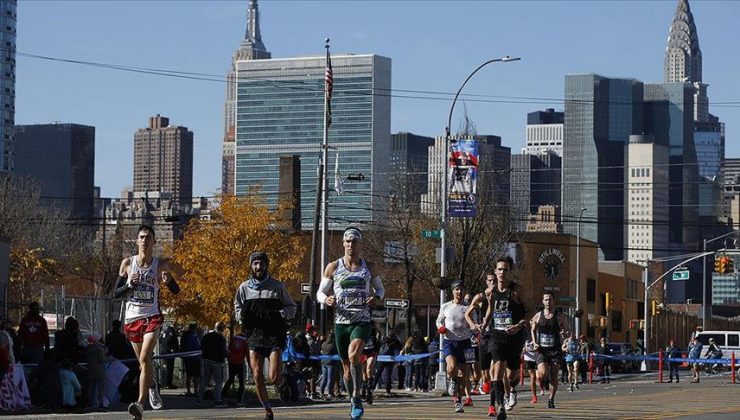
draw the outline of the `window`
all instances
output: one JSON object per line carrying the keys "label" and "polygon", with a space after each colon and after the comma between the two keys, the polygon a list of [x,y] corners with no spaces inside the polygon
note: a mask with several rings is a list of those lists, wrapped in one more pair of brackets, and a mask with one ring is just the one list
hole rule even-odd
{"label": "window", "polygon": [[591,278],[587,279],[587,289],[586,294],[587,302],[595,302],[596,294],[596,280],[594,279],[589,279]]}
{"label": "window", "polygon": [[620,311],[612,311],[610,315],[612,316],[612,331],[617,332],[621,332],[622,330],[622,312]]}
{"label": "window", "polygon": [[731,346],[736,347],[740,346],[740,335],[736,334],[728,334],[727,339],[727,346]]}

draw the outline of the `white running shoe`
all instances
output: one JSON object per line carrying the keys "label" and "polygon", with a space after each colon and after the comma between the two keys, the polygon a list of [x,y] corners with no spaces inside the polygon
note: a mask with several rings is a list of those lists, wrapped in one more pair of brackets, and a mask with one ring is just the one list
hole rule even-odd
{"label": "white running shoe", "polygon": [[506,411],[511,411],[517,404],[517,393],[515,390],[511,390],[513,391],[509,394],[508,398],[505,403],[505,407]]}
{"label": "white running shoe", "polygon": [[448,391],[449,396],[456,396],[457,392],[457,384],[456,382],[451,380],[450,382],[449,380]]}
{"label": "white running shoe", "polygon": [[160,410],[163,406],[163,402],[159,390],[159,386],[155,381],[155,386],[150,388],[149,389],[149,403],[153,410]]}

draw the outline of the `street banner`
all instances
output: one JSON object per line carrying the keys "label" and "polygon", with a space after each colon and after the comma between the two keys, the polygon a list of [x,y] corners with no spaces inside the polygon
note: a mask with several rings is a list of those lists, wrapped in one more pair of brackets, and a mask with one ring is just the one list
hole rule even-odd
{"label": "street banner", "polygon": [[477,183],[479,163],[479,157],[478,140],[459,140],[451,145],[448,161],[449,170],[448,187],[448,213],[450,217],[462,218],[463,217],[473,217],[477,215]]}

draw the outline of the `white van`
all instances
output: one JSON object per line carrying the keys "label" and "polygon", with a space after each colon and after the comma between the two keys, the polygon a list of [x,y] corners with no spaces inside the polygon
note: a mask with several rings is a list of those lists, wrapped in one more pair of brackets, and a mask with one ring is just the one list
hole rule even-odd
{"label": "white van", "polygon": [[709,345],[709,339],[713,338],[715,343],[723,352],[723,358],[730,358],[733,351],[735,352],[735,357],[740,359],[740,331],[705,331],[697,333],[696,337],[703,345],[701,354],[701,358],[705,358]]}

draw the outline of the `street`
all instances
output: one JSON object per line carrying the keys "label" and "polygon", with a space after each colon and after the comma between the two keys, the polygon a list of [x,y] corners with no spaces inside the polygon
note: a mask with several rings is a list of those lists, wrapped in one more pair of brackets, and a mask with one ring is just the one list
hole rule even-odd
{"label": "street", "polygon": [[[530,404],[531,396],[527,386],[519,388],[519,404],[509,412],[509,418],[532,419],[669,419],[735,419],[740,417],[739,384],[731,384],[729,374],[703,377],[700,384],[691,384],[688,372],[682,371],[683,378],[680,383],[656,383],[656,374],[631,375],[620,378],[616,375],[611,384],[586,384],[581,386],[581,390],[573,393],[560,389],[556,398],[556,410],[546,409],[546,396],[541,396],[537,404]],[[377,393],[375,405],[366,406],[366,419],[464,419],[487,418],[488,395],[474,396],[474,407],[465,407],[465,413],[455,414],[449,398],[436,396],[432,393],[411,393],[401,392],[388,399],[382,391]],[[263,410],[252,405],[248,408],[202,409],[193,408],[194,399],[177,394],[164,393],[165,410],[145,412],[145,419],[260,419],[264,417]],[[343,401],[327,403],[322,402],[291,406],[275,404],[275,419],[348,419],[348,403]],[[8,416],[4,418],[45,419],[57,418],[74,419],[94,419],[127,420],[131,418],[126,412],[116,412],[75,414],[39,414],[20,416]],[[124,406],[119,404],[115,409],[124,410]]]}

